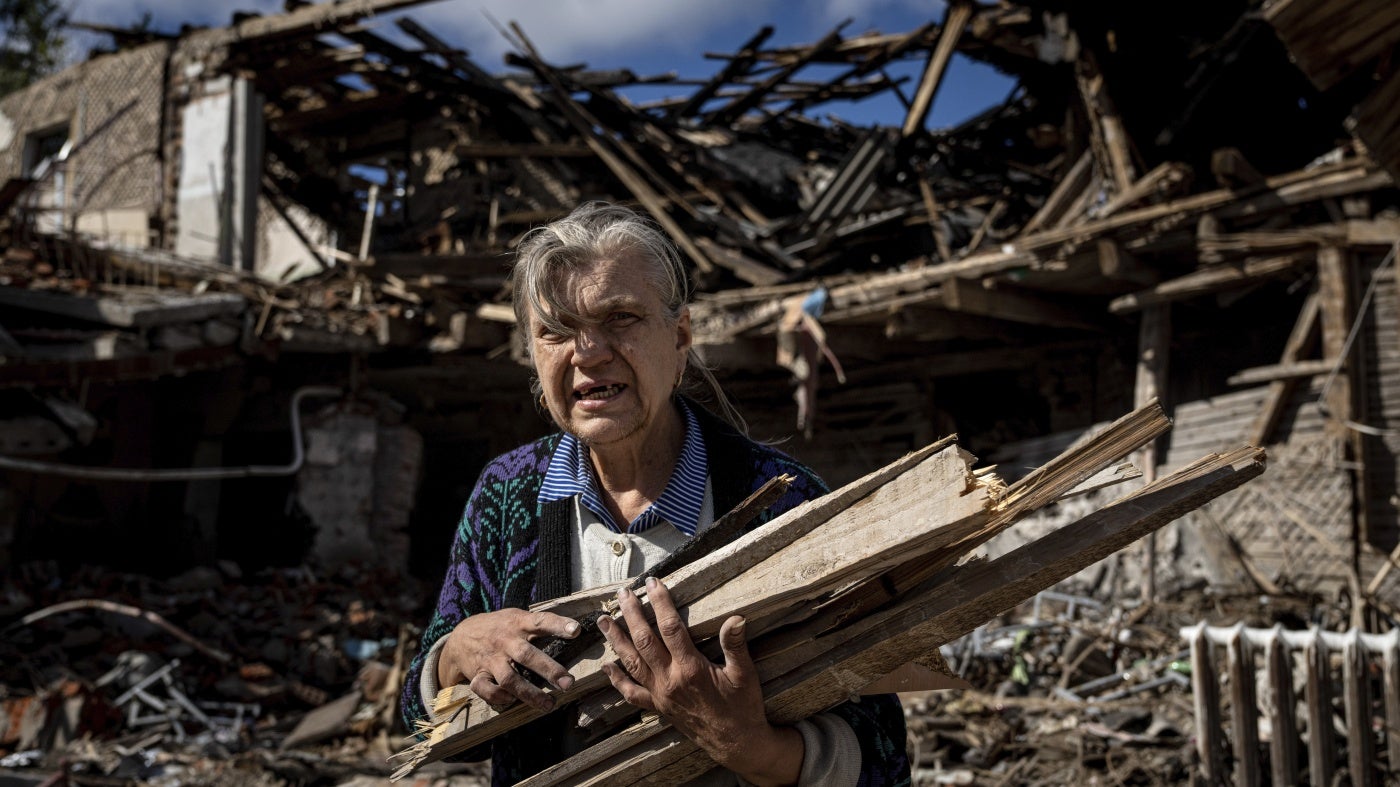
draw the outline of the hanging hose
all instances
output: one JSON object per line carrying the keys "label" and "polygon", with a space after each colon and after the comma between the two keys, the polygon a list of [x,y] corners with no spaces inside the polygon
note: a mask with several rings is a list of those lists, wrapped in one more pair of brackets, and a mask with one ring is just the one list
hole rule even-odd
{"label": "hanging hose", "polygon": [[303,386],[294,392],[291,401],[291,427],[293,442],[293,458],[287,465],[254,465],[234,467],[156,469],[101,468],[23,459],[0,455],[0,469],[87,480],[145,482],[168,481],[198,481],[253,477],[276,477],[293,475],[299,471],[305,459],[299,410],[302,400],[308,397],[333,398],[343,395],[342,389],[330,386]]}

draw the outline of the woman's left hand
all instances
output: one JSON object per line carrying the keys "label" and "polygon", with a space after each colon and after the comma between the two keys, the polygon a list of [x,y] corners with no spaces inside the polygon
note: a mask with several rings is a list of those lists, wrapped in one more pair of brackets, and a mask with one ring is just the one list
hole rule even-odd
{"label": "woman's left hand", "polygon": [[719,636],[725,664],[715,664],[698,651],[663,582],[649,577],[646,588],[657,621],[654,630],[648,621],[639,598],[626,588],[618,593],[625,628],[605,615],[598,624],[619,660],[602,666],[614,686],[628,703],[658,713],[723,766],[758,785],[796,783],[805,751],[801,736],[794,728],[769,724],[765,714],[760,679],[747,647],[744,617],[732,616],[723,623]]}

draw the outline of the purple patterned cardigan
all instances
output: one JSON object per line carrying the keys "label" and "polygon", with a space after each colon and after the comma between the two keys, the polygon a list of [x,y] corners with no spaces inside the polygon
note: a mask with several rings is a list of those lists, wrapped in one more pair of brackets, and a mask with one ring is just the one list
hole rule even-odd
{"label": "purple patterned cardigan", "polygon": [[[430,718],[419,693],[424,657],[430,647],[467,616],[510,607],[524,608],[538,601],[567,595],[570,591],[570,500],[540,503],[537,497],[551,456],[560,436],[555,433],[496,458],[482,470],[452,542],[449,565],[433,617],[424,632],[420,652],[411,662],[402,695],[402,710],[411,730],[414,720]],[[752,528],[828,490],[812,471],[776,449],[751,442],[696,403],[690,402],[705,438],[715,512],[726,512],[773,476],[786,472],[797,479],[785,495],[753,523]],[[860,786],[909,785],[911,767],[906,754],[903,710],[894,695],[881,695],[843,704],[831,710],[851,726],[859,741],[862,755]],[[569,714],[554,713],[491,741],[492,785],[512,784],[568,757],[561,725]],[[488,754],[484,746],[465,755],[466,759],[480,759]]]}

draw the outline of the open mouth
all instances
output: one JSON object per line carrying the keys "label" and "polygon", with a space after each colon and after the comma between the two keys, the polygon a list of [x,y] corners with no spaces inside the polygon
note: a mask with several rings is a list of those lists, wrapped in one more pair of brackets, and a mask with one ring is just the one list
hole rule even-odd
{"label": "open mouth", "polygon": [[624,384],[612,384],[589,388],[574,392],[575,399],[584,401],[609,399],[621,393],[626,387]]}

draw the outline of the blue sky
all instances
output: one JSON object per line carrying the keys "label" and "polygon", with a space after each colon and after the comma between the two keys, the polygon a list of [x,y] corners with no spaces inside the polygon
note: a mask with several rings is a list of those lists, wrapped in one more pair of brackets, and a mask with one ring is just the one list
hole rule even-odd
{"label": "blue sky", "polygon": [[[675,71],[680,78],[706,78],[721,68],[724,62],[703,57],[706,52],[727,53],[735,51],[765,23],[776,29],[766,46],[813,43],[847,18],[852,20],[842,31],[847,38],[873,29],[883,33],[906,32],[943,17],[943,0],[715,0],[672,2],[664,0],[440,0],[408,8],[405,12],[447,41],[465,49],[489,71],[506,71],[502,57],[511,48],[490,20],[504,24],[517,21],[545,58],[557,65],[583,63],[594,68],[629,68],[643,76]],[[173,32],[183,23],[214,26],[227,25],[235,9],[277,14],[283,8],[280,0],[68,0],[72,19],[111,25],[132,25],[149,11],[156,29]],[[953,62],[933,106],[928,125],[935,128],[955,124],[1006,98],[1014,83],[991,68],[959,57]],[[888,93],[857,103],[831,103],[815,110],[815,115],[831,114],[857,125],[899,125],[904,112],[896,97]],[[912,95],[923,64],[921,59],[896,64],[887,69],[892,77],[909,76],[903,91]],[[630,95],[635,100],[690,94],[694,87],[659,87],[635,88]],[[388,36],[396,34],[391,15],[369,21]],[[804,79],[823,79],[835,71],[813,66],[798,75]]]}

